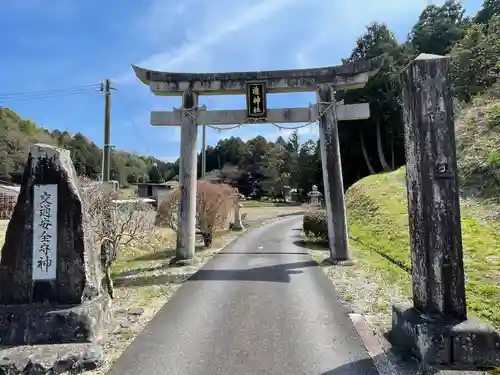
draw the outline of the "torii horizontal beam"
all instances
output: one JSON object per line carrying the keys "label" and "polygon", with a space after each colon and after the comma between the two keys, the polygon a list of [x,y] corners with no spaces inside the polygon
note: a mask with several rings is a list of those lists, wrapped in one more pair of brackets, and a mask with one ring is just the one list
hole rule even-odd
{"label": "torii horizontal beam", "polygon": [[[317,121],[319,115],[316,105],[311,107],[275,109],[268,109],[267,118],[260,121],[253,122],[248,122],[248,124],[277,123],[304,123]],[[201,110],[197,114],[196,119],[198,125],[227,125],[247,123],[247,112],[244,110],[213,110],[209,111]],[[343,121],[368,119],[370,115],[369,103],[362,103],[360,104],[338,105],[336,107],[337,121]],[[181,111],[177,109],[173,111],[151,111],[151,125],[156,126],[177,126],[181,125]]]}
{"label": "torii horizontal beam", "polygon": [[245,72],[211,73],[178,73],[155,71],[142,68],[132,65],[135,73],[139,80],[150,87],[151,91],[156,95],[181,96],[184,91],[189,88],[201,95],[223,95],[246,94],[246,83],[253,81],[265,81],[267,93],[300,92],[309,92],[317,90],[318,85],[325,83],[332,84],[336,89],[345,90],[360,88],[365,86],[369,78],[378,72],[384,63],[386,56],[385,54],[376,58],[348,63],[338,66],[309,69],[263,71]]}

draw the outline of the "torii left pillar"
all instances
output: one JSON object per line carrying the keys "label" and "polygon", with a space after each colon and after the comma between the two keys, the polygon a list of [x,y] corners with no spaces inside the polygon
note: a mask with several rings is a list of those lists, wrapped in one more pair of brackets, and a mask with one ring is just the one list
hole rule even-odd
{"label": "torii left pillar", "polygon": [[186,260],[194,258],[195,254],[196,228],[196,208],[197,186],[197,124],[198,94],[189,89],[183,93],[182,99],[181,122],[181,136],[180,159],[179,172],[180,194],[176,254],[176,260]]}

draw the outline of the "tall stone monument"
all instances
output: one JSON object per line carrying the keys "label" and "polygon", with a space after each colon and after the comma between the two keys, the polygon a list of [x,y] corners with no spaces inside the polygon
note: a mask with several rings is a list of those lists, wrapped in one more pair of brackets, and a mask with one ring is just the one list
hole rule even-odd
{"label": "tall stone monument", "polygon": [[404,72],[402,81],[403,89],[406,157],[407,164],[406,168],[413,291],[413,306],[393,306],[392,339],[395,344],[411,352],[426,364],[464,365],[471,366],[500,366],[500,334],[484,323],[467,317],[459,196],[455,142],[455,130],[453,104],[447,78],[449,57],[421,54]]}
{"label": "tall stone monument", "polygon": [[9,223],[0,261],[0,343],[5,344],[27,344],[91,342],[98,338],[101,326],[106,322],[110,309],[110,299],[102,287],[103,274],[97,245],[89,232],[88,217],[82,202],[79,184],[69,151],[37,143],[31,148],[24,172],[20,193],[12,218]]}

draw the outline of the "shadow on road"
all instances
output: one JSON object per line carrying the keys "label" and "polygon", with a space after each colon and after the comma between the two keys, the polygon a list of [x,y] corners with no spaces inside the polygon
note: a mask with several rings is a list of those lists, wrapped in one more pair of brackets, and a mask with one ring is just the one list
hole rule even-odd
{"label": "shadow on road", "polygon": [[306,261],[267,266],[238,270],[220,270],[202,269],[200,270],[190,278],[190,281],[203,281],[207,280],[214,281],[255,281],[278,282],[290,282],[291,278],[291,275],[302,273],[301,268],[312,267],[317,267],[317,262],[310,260]]}
{"label": "shadow on road", "polygon": [[[255,281],[288,283],[291,279],[291,275],[302,274],[301,268],[312,267],[316,267],[317,263],[312,260],[308,261],[299,262],[259,267],[248,269],[221,270],[201,269],[190,277],[189,282],[194,281]],[[129,277],[119,275],[113,278],[115,286],[132,287],[137,287],[149,285],[159,285],[168,283],[182,283],[183,279],[173,279],[172,275],[164,275]]]}
{"label": "shadow on road", "polygon": [[359,361],[351,362],[331,370],[326,372],[321,373],[320,375],[378,375],[378,372],[375,367],[371,358],[367,358]]}
{"label": "shadow on road", "polygon": [[303,240],[299,240],[293,241],[293,244],[299,247],[304,248],[311,250],[328,251],[328,245],[327,243],[317,242],[312,242],[306,241],[302,239]]}

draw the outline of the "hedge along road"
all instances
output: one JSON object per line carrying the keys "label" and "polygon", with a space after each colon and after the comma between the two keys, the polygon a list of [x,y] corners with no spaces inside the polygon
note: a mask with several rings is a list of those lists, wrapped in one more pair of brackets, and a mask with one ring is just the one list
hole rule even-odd
{"label": "hedge along road", "polygon": [[280,220],[249,231],[209,262],[181,287],[177,293],[158,313],[115,363],[107,374],[112,375],[251,375],[255,374],[338,375],[378,374],[331,283],[306,251],[293,243],[300,240],[302,217],[293,217]]}

